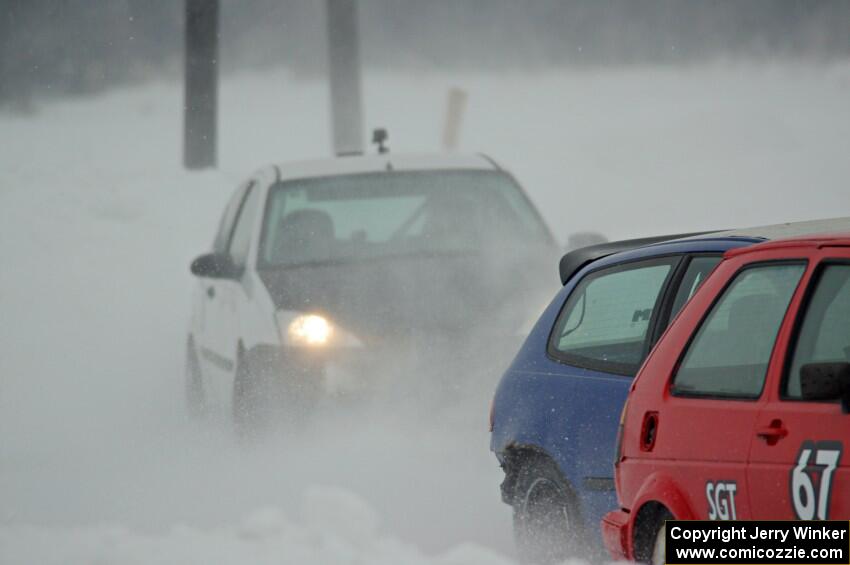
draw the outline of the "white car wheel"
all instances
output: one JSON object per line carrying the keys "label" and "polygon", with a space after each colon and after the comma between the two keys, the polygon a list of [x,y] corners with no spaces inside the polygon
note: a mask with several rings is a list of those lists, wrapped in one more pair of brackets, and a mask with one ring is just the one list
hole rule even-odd
{"label": "white car wheel", "polygon": [[205,415],[206,411],[206,400],[200,364],[195,348],[191,340],[187,344],[185,363],[185,399],[184,397],[187,413],[190,419],[199,419]]}

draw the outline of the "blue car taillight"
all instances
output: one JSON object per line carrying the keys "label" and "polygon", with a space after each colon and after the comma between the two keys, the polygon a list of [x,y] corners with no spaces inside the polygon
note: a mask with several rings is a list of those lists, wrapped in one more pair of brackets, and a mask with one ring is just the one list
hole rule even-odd
{"label": "blue car taillight", "polygon": [[618,426],[617,435],[615,446],[614,466],[617,467],[622,459],[622,448],[624,425],[628,407],[629,399],[627,398],[622,409]]}

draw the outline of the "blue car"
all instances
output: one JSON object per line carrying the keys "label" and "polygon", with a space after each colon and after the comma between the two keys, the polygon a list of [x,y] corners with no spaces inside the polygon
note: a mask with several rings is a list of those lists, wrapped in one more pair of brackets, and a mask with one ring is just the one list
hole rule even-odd
{"label": "blue car", "polygon": [[613,460],[620,413],[635,373],[668,325],[727,250],[763,241],[764,237],[742,232],[720,232],[609,243],[582,249],[566,254],[560,263],[563,286],[537,322],[497,388],[491,412],[491,446],[506,474],[501,488],[503,500],[513,507],[515,537],[521,560],[534,563],[552,563],[574,555],[593,556],[603,548],[597,527],[604,513],[617,506],[613,475]]}

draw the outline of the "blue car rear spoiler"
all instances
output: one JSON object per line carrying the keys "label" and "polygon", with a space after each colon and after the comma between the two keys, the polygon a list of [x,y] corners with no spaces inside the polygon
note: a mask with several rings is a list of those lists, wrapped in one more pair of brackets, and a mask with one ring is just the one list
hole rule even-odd
{"label": "blue car rear spoiler", "polygon": [[608,242],[575,249],[565,254],[559,262],[559,272],[562,285],[566,283],[573,275],[585,266],[597,260],[615,253],[631,250],[648,245],[670,241],[687,237],[703,235],[716,232],[695,232],[690,233],[667,235]]}

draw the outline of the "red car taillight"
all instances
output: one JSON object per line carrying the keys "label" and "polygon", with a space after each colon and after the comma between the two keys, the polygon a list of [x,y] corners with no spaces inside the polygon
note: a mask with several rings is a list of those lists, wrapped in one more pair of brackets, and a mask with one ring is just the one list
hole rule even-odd
{"label": "red car taillight", "polygon": [[658,412],[648,412],[644,417],[641,433],[641,451],[649,452],[653,450],[658,431]]}

